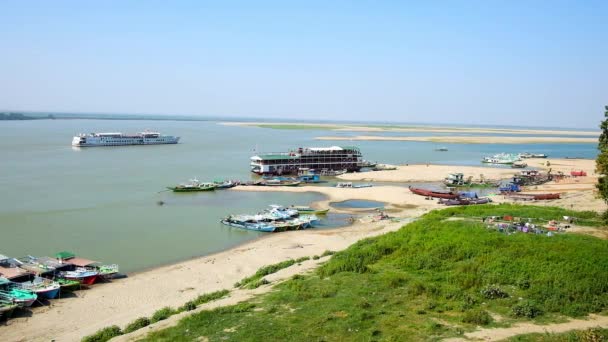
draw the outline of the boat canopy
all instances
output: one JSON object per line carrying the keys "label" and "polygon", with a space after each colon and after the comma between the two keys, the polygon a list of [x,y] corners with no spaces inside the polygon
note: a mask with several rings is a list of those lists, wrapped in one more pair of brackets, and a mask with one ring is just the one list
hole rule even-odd
{"label": "boat canopy", "polygon": [[63,259],[65,260],[73,258],[76,256],[74,253],[66,251],[62,251],[55,254],[55,257],[58,259]]}
{"label": "boat canopy", "polygon": [[6,267],[0,266],[0,276],[10,279],[12,279],[26,275],[31,275],[32,273],[23,269],[16,267]]}
{"label": "boat canopy", "polygon": [[67,262],[76,266],[82,267],[89,266],[99,263],[99,262],[87,259],[76,257],[69,259]]}

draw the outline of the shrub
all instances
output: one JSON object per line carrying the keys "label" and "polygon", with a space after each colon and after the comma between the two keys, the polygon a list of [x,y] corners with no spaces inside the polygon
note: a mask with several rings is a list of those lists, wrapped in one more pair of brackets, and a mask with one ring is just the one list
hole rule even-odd
{"label": "shrub", "polygon": [[109,340],[115,337],[123,334],[121,330],[118,326],[114,325],[109,327],[104,328],[98,331],[94,334],[85,337],[80,341],[85,342],[104,342]]}
{"label": "shrub", "polygon": [[306,257],[302,257],[295,260],[296,263],[300,263],[304,261],[310,260],[310,257],[308,256],[304,256]]}
{"label": "shrub", "polygon": [[329,256],[334,254],[337,252],[333,251],[328,250],[324,251],[321,255],[321,257]]}
{"label": "shrub", "polygon": [[263,285],[270,284],[270,283],[271,282],[264,278],[262,278],[262,279],[251,282],[246,285],[246,288],[249,289],[254,289],[259,287]]}
{"label": "shrub", "polygon": [[542,314],[542,310],[532,301],[525,301],[517,304],[512,307],[512,314],[516,317],[522,317],[533,318],[538,316]]}
{"label": "shrub", "polygon": [[191,311],[197,308],[197,306],[195,302],[193,301],[187,301],[183,306],[178,309],[178,311],[182,312],[185,311]]}
{"label": "shrub", "polygon": [[225,289],[206,294],[201,295],[192,301],[194,302],[196,306],[204,304],[224,297],[230,293],[230,291]]}
{"label": "shrub", "polygon": [[509,297],[508,293],[504,292],[501,288],[496,285],[489,285],[481,291],[482,296],[487,299],[492,299],[505,298]]}
{"label": "shrub", "polygon": [[315,255],[311,258],[314,260],[317,260],[321,258],[317,255]]}
{"label": "shrub", "polygon": [[149,318],[145,317],[140,317],[126,326],[124,330],[124,333],[129,333],[140,329],[147,326],[151,323]]}
{"label": "shrub", "polygon": [[467,323],[479,325],[486,325],[492,322],[492,318],[490,314],[486,311],[484,310],[478,309],[476,310],[470,310],[465,312],[462,318],[462,322]]}
{"label": "shrub", "polygon": [[171,308],[169,307],[165,307],[159,310],[158,310],[152,315],[151,319],[151,323],[154,323],[168,318],[176,312]]}

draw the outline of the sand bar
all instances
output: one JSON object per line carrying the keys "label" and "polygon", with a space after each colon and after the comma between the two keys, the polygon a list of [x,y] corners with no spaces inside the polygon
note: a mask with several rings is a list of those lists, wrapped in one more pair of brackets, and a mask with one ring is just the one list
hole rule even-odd
{"label": "sand bar", "polygon": [[348,124],[312,123],[266,122],[221,122],[222,125],[243,126],[249,126],[267,128],[275,128],[279,129],[283,126],[293,129],[301,128],[306,129],[318,128],[339,131],[368,132],[419,132],[442,133],[474,133],[527,134],[556,135],[566,135],[589,136],[597,137],[600,133],[599,131],[589,130],[568,130],[546,129],[515,129],[507,128],[453,127],[438,126],[394,125],[374,125]]}
{"label": "sand bar", "polygon": [[316,137],[315,140],[336,141],[410,141],[425,142],[448,143],[483,144],[524,144],[547,143],[597,143],[597,138],[575,137],[532,137],[510,136],[409,136],[405,137],[360,135],[362,136],[324,136]]}
{"label": "sand bar", "polygon": [[[399,229],[404,224],[399,222],[367,222],[346,227],[328,230],[308,230],[269,234],[262,238],[223,252],[170,265],[131,275],[125,279],[116,280],[110,284],[100,284],[89,290],[75,292],[79,298],[65,298],[52,301],[52,306],[35,308],[32,316],[10,319],[5,326],[0,326],[0,341],[75,341],[100,329],[115,324],[122,327],[139,317],[150,316],[157,310],[166,306],[177,307],[202,294],[224,289],[232,289],[235,282],[255,273],[260,267],[289,259],[322,254],[326,250],[341,250],[361,239]],[[411,203],[410,209],[400,210],[400,216],[416,217],[428,210],[438,207],[437,203],[412,194],[403,187],[390,186],[373,189],[346,189],[328,188],[319,191],[319,187],[300,187],[292,189],[299,192],[318,191],[331,197],[317,205],[325,206],[328,202],[356,198],[381,201],[400,205]],[[236,187],[244,191],[290,191],[257,187]]]}

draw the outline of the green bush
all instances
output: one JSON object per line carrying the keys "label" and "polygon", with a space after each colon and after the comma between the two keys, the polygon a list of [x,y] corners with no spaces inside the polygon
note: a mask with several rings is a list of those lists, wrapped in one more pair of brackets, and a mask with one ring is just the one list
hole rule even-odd
{"label": "green bush", "polygon": [[513,316],[518,317],[535,318],[543,313],[541,309],[535,303],[531,301],[525,301],[517,304],[512,307],[512,312]]}
{"label": "green bush", "polygon": [[197,307],[196,303],[193,301],[187,301],[183,306],[178,309],[178,311],[182,312],[185,311],[191,311],[196,309]]}
{"label": "green bush", "polygon": [[250,282],[246,285],[247,290],[248,289],[255,289],[263,285],[271,284],[269,283],[271,282],[264,278],[254,281]]}
{"label": "green bush", "polygon": [[279,263],[265,266],[259,269],[253,276],[247,277],[236,283],[234,287],[248,287],[248,284],[252,283],[256,283],[265,276],[271,274],[275,273],[282,269],[289,267],[295,264],[297,260],[291,259]]}
{"label": "green bush", "polygon": [[201,295],[199,296],[195,299],[193,301],[195,304],[197,306],[216,300],[224,297],[230,293],[230,291],[225,289],[206,294]]}
{"label": "green bush", "polygon": [[465,312],[462,318],[462,322],[467,323],[479,325],[486,325],[492,322],[492,317],[487,311],[478,309],[466,311]]}
{"label": "green bush", "polygon": [[152,315],[151,319],[151,323],[154,323],[168,318],[176,312],[171,308],[169,307],[165,307],[163,308],[158,310]]}
{"label": "green bush", "polygon": [[482,294],[484,298],[489,299],[494,299],[505,298],[509,297],[508,293],[504,292],[501,288],[496,285],[489,285],[481,291]]}
{"label": "green bush", "polygon": [[325,251],[321,254],[321,258],[322,257],[333,255],[336,253],[335,251],[327,250]]}
{"label": "green bush", "polygon": [[129,333],[140,329],[147,326],[151,323],[149,318],[145,317],[140,317],[126,326],[124,329],[124,333]]}
{"label": "green bush", "polygon": [[84,342],[104,342],[109,340],[115,337],[122,335],[123,333],[119,327],[115,325],[108,327],[104,328],[96,332],[95,334],[84,337],[81,341]]}
{"label": "green bush", "polygon": [[321,258],[319,257],[321,256],[315,255],[311,258],[314,260],[317,260]]}
{"label": "green bush", "polygon": [[310,257],[309,256],[305,256],[300,258],[299,258],[295,260],[296,263],[300,263],[304,261],[310,260]]}

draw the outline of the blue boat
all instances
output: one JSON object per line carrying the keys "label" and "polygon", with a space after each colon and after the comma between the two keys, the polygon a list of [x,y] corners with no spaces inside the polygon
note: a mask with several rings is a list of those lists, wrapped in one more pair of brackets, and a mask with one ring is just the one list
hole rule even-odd
{"label": "blue boat", "polygon": [[276,228],[275,226],[269,223],[257,222],[259,223],[251,223],[234,220],[230,218],[228,218],[221,220],[221,223],[230,226],[243,229],[255,231],[266,232],[274,232]]}

